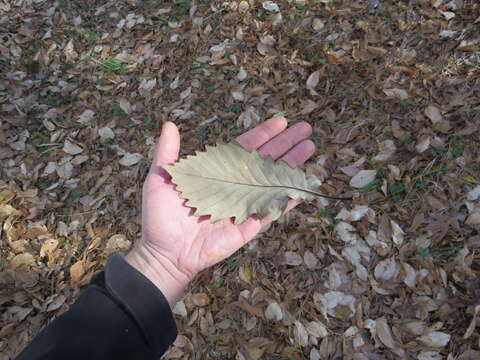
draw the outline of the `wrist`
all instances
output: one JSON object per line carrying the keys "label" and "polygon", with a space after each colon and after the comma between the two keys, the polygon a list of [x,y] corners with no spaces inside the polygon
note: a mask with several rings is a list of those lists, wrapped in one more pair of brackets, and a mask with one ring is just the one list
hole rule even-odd
{"label": "wrist", "polygon": [[160,290],[167,300],[172,309],[183,295],[186,288],[191,280],[191,277],[180,271],[176,267],[168,258],[141,245],[135,247],[125,256],[125,260],[132,266],[142,273],[146,277]]}

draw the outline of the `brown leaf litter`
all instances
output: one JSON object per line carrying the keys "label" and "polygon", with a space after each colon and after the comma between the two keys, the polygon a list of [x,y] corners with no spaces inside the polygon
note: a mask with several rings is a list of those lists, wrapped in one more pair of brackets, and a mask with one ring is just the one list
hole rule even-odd
{"label": "brown leaf litter", "polygon": [[132,0],[83,2],[18,0],[0,2],[0,253],[0,359],[12,359],[46,323],[67,309],[113,251],[126,251],[140,234],[140,189],[162,121],[173,120],[182,132],[182,155],[236,135],[279,113],[287,116],[291,124],[305,120],[312,125],[318,150],[305,169],[323,180],[320,190],[330,196],[351,192],[355,199],[350,203],[319,201],[302,205],[280,219],[230,259],[199,275],[174,310],[180,334],[164,359],[176,359],[476,359],[480,357],[478,323],[479,300],[480,160],[479,144],[480,102],[480,4],[476,0],[388,1],[225,1],[210,0],[165,2]]}

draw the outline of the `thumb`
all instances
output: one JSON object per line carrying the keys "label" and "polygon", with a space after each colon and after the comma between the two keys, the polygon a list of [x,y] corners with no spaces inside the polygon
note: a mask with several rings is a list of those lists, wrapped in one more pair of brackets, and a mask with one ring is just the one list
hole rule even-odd
{"label": "thumb", "polygon": [[171,122],[167,122],[163,125],[160,137],[156,145],[154,153],[154,158],[151,169],[153,171],[157,170],[163,166],[168,165],[174,163],[178,159],[180,144],[180,135],[177,126]]}

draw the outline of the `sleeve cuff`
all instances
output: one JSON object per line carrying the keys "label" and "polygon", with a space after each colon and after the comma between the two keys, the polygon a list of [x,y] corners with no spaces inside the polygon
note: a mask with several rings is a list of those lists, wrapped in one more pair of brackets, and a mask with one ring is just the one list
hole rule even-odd
{"label": "sleeve cuff", "polygon": [[116,253],[110,256],[104,271],[106,289],[111,295],[133,318],[141,330],[147,343],[156,354],[163,354],[175,340],[177,336],[177,328],[171,310],[167,301],[161,291],[148,279],[124,260],[123,257]]}

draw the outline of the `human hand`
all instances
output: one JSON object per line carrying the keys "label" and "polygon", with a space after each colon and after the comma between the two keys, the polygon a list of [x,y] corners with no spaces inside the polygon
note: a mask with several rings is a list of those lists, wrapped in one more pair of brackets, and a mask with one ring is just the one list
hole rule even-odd
{"label": "human hand", "polygon": [[[234,225],[232,219],[225,219],[212,224],[207,216],[198,217],[193,215],[194,209],[185,206],[185,200],[180,197],[163,166],[172,164],[178,160],[180,144],[180,135],[175,124],[168,122],[164,124],[160,138],[156,147],[153,162],[143,187],[142,222],[142,237],[136,244],[133,250],[127,255],[126,260],[151,280],[162,292],[172,308],[181,297],[185,288],[197,273],[227,258],[247,243],[259,232],[262,227],[270,222],[269,216],[262,220],[253,215],[242,224]],[[315,145],[311,140],[307,140],[312,131],[311,126],[306,122],[299,123],[287,129],[287,119],[279,117],[269,120],[241,135],[236,139],[248,152],[257,149],[261,155],[283,160],[294,168],[302,164],[315,152]],[[290,200],[286,212],[301,202]]]}

